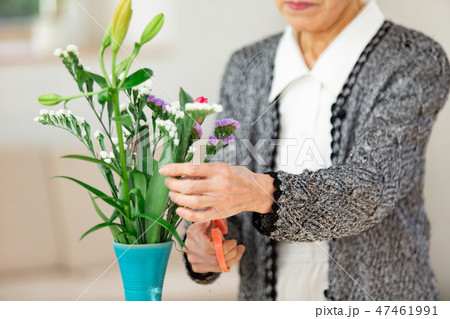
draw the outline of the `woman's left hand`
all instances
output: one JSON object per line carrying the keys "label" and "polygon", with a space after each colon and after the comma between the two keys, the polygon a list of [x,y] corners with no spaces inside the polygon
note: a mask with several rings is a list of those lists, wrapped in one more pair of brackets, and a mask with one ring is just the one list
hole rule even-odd
{"label": "woman's left hand", "polygon": [[170,176],[165,180],[166,186],[170,189],[169,197],[180,206],[177,210],[179,216],[191,222],[203,222],[230,217],[244,211],[251,211],[263,214],[270,212],[273,201],[273,193],[275,189],[273,185],[273,178],[266,174],[257,174],[241,166],[231,166],[225,163],[212,163],[196,165],[189,163],[167,164],[160,169],[161,175]]}

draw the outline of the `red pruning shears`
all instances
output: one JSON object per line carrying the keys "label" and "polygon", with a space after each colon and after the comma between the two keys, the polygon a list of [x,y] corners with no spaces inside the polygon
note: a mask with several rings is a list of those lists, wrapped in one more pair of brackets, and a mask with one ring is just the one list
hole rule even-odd
{"label": "red pruning shears", "polygon": [[226,264],[223,248],[224,237],[222,236],[228,233],[228,227],[226,219],[222,219],[218,220],[212,220],[211,223],[212,229],[211,229],[214,246],[216,254],[220,267],[223,272],[229,272],[230,268]]}

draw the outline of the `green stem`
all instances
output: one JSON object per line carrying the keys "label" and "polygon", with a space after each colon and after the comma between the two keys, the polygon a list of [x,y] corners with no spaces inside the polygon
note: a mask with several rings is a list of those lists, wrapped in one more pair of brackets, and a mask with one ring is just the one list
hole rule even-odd
{"label": "green stem", "polygon": [[108,90],[110,88],[105,88],[99,91],[93,92],[91,92],[85,93],[72,96],[63,98],[64,101],[68,101],[74,99],[82,97],[86,97],[95,95],[99,94]]}
{"label": "green stem", "polygon": [[[125,212],[128,218],[131,219],[130,204],[129,190],[127,170],[125,150],[123,144],[123,138],[122,125],[118,122],[116,122],[116,126],[118,138],[119,154],[120,158],[123,181],[122,180],[123,185],[124,197],[124,201],[129,205],[125,208]],[[117,91],[116,84],[115,64],[116,62],[116,53],[113,52],[112,63],[112,86],[113,84],[112,99],[115,117],[120,117],[119,102],[119,92]]]}
{"label": "green stem", "polygon": [[121,88],[123,85],[124,81],[125,81],[132,63],[138,54],[140,49],[140,45],[136,45],[134,50],[132,54],[129,56],[131,57],[129,63],[128,63],[126,68],[124,72],[125,72],[123,77],[118,86],[118,88]]}
{"label": "green stem", "polygon": [[108,85],[108,87],[111,87],[111,83],[110,83],[108,74],[105,67],[104,60],[104,52],[106,48],[107,47],[102,47],[99,53],[99,59],[102,71],[105,79]]}

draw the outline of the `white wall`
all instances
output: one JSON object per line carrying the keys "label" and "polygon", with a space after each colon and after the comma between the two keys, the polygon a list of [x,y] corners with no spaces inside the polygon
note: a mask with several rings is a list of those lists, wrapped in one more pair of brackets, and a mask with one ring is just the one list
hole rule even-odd
{"label": "white wall", "polygon": [[[196,0],[134,0],[134,26],[130,33],[130,37],[138,38],[148,19],[161,11],[166,12],[166,25],[158,39],[144,50],[142,56],[138,58],[138,65],[147,66],[154,70],[157,83],[154,91],[169,101],[176,99],[180,85],[194,96],[205,95],[217,102],[221,77],[227,60],[233,51],[244,45],[280,31],[284,28],[284,21],[278,13],[272,0],[236,0],[218,1]],[[39,126],[32,121],[40,107],[36,101],[38,95],[51,91],[67,94],[75,92],[76,87],[57,60],[45,58],[32,63],[22,63],[18,61],[0,61],[0,94],[2,98],[0,103],[0,146],[40,144],[48,148],[55,148],[62,143],[75,143],[72,139],[61,132]],[[450,204],[449,188],[450,174],[450,127],[445,124],[450,122],[450,107],[449,102],[440,114],[432,135],[427,154],[425,201],[432,225],[431,258],[438,280],[442,299],[450,300],[450,259],[446,246],[450,241],[450,234],[447,230],[450,220],[449,208]],[[450,56],[450,0],[378,0],[379,4],[386,16],[394,21],[423,32],[439,41]],[[70,16],[83,17],[81,25],[79,19],[70,19],[79,22],[83,35],[70,27],[66,37],[59,37],[56,44],[60,46],[79,40],[84,35],[97,38],[103,33],[96,31],[98,27],[78,6],[70,5]],[[98,5],[88,5],[89,1],[79,1],[103,26],[112,12],[110,0],[95,1],[109,4],[105,7]],[[88,49],[82,52],[82,60],[89,66],[96,66],[95,50]],[[75,113],[82,113],[85,107],[76,102],[72,108]],[[50,56],[53,50],[47,49]]]}

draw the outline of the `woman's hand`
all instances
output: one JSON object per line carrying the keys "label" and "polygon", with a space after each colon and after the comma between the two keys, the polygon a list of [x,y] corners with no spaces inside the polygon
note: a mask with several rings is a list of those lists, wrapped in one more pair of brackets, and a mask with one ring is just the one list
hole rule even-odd
{"label": "woman's hand", "polygon": [[[187,255],[188,260],[192,266],[192,270],[198,273],[217,272],[221,272],[221,269],[218,263],[211,235],[211,225],[210,221],[205,223],[192,223],[187,230],[185,243],[188,249],[183,249]],[[240,261],[245,250],[244,245],[237,245],[236,240],[225,240],[223,244],[223,248],[226,264],[229,267]]]}
{"label": "woman's hand", "polygon": [[169,176],[165,182],[170,191],[169,195],[172,201],[181,206],[176,210],[180,217],[192,222],[203,222],[230,217],[244,211],[251,211],[264,214],[270,212],[273,201],[273,193],[275,189],[273,185],[273,178],[266,174],[256,174],[244,167],[238,166],[233,166],[223,163],[215,163],[195,165],[191,163],[183,163],[181,164],[168,164],[159,169],[162,175]]}

